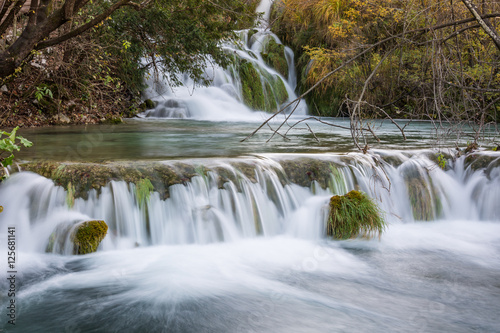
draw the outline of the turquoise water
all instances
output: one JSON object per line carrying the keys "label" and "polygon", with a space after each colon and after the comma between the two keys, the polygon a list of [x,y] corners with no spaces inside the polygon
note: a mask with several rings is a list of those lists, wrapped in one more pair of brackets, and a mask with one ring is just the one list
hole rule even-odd
{"label": "turquoise water", "polygon": [[[357,151],[349,130],[333,127],[311,120],[302,123],[290,130],[287,136],[289,141],[278,135],[266,144],[273,132],[266,126],[248,141],[240,142],[257,128],[262,121],[259,116],[254,122],[222,122],[181,119],[126,119],[124,124],[114,125],[95,125],[39,128],[22,130],[21,134],[34,142],[34,147],[17,154],[21,159],[38,160],[52,160],[63,161],[68,160],[89,161],[188,158],[207,157],[230,157],[258,153],[316,153]],[[432,123],[423,121],[410,123],[405,129],[407,140],[403,139],[401,132],[389,121],[374,121],[372,125],[381,141],[367,135],[368,147],[387,149],[402,149],[455,147],[457,140],[453,135],[445,139],[438,139]],[[349,120],[340,118],[323,118],[323,120],[340,126],[349,127]],[[469,137],[462,133],[462,139],[457,143],[464,148]],[[293,124],[304,117],[294,117],[288,123]],[[402,128],[408,121],[397,121]],[[278,123],[274,122],[270,126],[276,129]],[[314,136],[306,126],[306,122],[314,133]]]}

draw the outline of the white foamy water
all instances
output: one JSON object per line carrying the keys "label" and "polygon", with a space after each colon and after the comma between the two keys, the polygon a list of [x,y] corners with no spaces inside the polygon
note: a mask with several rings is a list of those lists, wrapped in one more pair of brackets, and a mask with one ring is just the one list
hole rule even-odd
{"label": "white foamy water", "polygon": [[[271,115],[261,110],[253,110],[244,104],[241,79],[239,73],[238,65],[234,64],[226,69],[211,64],[207,66],[204,76],[212,82],[209,87],[202,86],[191,79],[186,74],[182,79],[182,85],[178,87],[171,87],[168,73],[162,77],[151,76],[146,82],[149,87],[144,93],[144,98],[152,99],[158,104],[154,109],[144,112],[140,117],[153,119],[162,118],[186,118],[199,120],[220,121],[263,121]],[[297,97],[295,90],[297,82],[293,52],[289,47],[285,47],[284,55],[288,65],[288,79],[266,64],[261,53],[266,52],[267,44],[273,39],[277,44],[282,44],[278,37],[269,31],[262,29],[238,31],[241,39],[234,44],[226,44],[224,47],[228,53],[243,61],[251,63],[258,73],[263,84],[270,83],[270,78],[282,81],[288,94],[288,100],[284,103],[280,103],[275,90],[270,91],[263,85],[262,92],[266,99],[275,99],[278,108],[269,111],[274,112]],[[302,100],[294,111],[295,115],[307,115],[307,105]]]}
{"label": "white foamy water", "polygon": [[[295,155],[269,155],[247,159],[256,169],[252,181],[226,160],[205,160],[207,167],[217,165],[236,175],[237,183],[226,181],[221,188],[215,170],[196,176],[186,183],[170,186],[170,198],[163,200],[154,192],[145,206],[138,203],[134,185],[115,180],[98,192],[91,190],[87,199],[76,199],[73,207],[68,209],[65,189],[53,185],[52,181],[31,173],[16,173],[0,186],[0,201],[6,209],[0,216],[1,239],[7,239],[6,226],[15,226],[17,238],[18,323],[14,330],[2,323],[3,327],[15,332],[104,332],[115,331],[194,332],[205,331],[228,332],[324,332],[339,331],[384,332],[493,331],[497,328],[498,282],[500,271],[499,174],[493,164],[474,171],[459,159],[444,172],[426,157],[428,152],[379,151],[378,155],[347,154]],[[325,237],[327,203],[331,195],[344,193],[356,187],[369,194],[384,211],[389,225],[380,239],[333,241]],[[105,219],[109,226],[108,234],[95,254],[71,256],[72,245],[53,250],[64,254],[45,253],[51,234],[63,225],[72,225],[86,219]],[[326,189],[315,182],[308,188],[284,181],[287,176],[278,161],[311,157],[331,162],[331,178]],[[419,196],[431,198],[424,206],[431,221],[418,221],[412,210],[415,179],[423,186],[416,188]],[[0,276],[2,290],[7,290],[5,261]],[[382,158],[397,161],[393,167]]]}

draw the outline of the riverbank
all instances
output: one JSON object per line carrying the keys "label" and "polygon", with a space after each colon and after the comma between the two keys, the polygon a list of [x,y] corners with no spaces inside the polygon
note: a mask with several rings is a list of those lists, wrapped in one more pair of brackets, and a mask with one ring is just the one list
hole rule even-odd
{"label": "riverbank", "polygon": [[121,123],[123,118],[134,117],[140,110],[140,96],[133,96],[131,92],[124,88],[116,89],[116,85],[121,86],[118,81],[112,86],[107,86],[97,80],[87,82],[87,86],[83,87],[76,81],[71,84],[71,79],[62,73],[61,68],[49,63],[42,67],[34,61],[26,66],[20,74],[12,80],[1,87],[0,98],[0,128],[27,127],[37,127],[57,125],[77,125],[111,123]]}

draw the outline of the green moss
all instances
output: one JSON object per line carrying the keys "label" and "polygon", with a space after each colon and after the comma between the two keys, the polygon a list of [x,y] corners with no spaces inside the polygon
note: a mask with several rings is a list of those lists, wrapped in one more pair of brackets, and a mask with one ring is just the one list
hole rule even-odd
{"label": "green moss", "polygon": [[248,41],[247,46],[250,48],[252,44],[252,39],[251,41],[252,37],[259,31],[256,29],[250,29],[248,32]]}
{"label": "green moss", "polygon": [[274,69],[284,77],[288,79],[288,65],[285,54],[285,49],[284,45],[277,43],[274,38],[270,38],[267,44],[266,44],[263,52],[260,53],[265,63],[269,66]]}
{"label": "green moss", "polygon": [[[277,75],[273,75],[268,72],[264,70],[260,70],[266,84],[266,95],[270,98],[274,98],[274,100],[277,104],[279,106],[288,100],[289,96],[282,78]],[[267,111],[274,111],[274,109],[270,108],[272,109],[267,109]]]}
{"label": "green moss", "polygon": [[96,251],[100,243],[106,235],[108,228],[107,224],[103,221],[87,221],[82,223],[77,227],[72,236],[73,241],[74,245],[73,254],[86,254],[91,253]]}
{"label": "green moss", "polygon": [[119,124],[123,123],[123,119],[120,116],[110,115],[106,117],[106,119],[101,123],[108,124]]}
{"label": "green moss", "polygon": [[265,81],[265,110],[268,111],[272,111],[277,109],[277,105],[276,100],[274,97],[273,89],[268,81]]}
{"label": "green moss", "polygon": [[337,167],[329,161],[311,158],[303,157],[289,160],[283,160],[279,162],[281,165],[290,182],[306,187],[310,187],[313,181],[316,181],[324,190],[331,182],[331,167]]}
{"label": "green moss", "polygon": [[136,185],[136,193],[137,201],[139,206],[143,206],[149,200],[151,192],[154,190],[154,187],[150,180],[146,178],[147,179],[141,179]]}
{"label": "green moss", "polygon": [[377,234],[380,236],[385,228],[386,225],[381,212],[377,205],[367,196],[362,192],[353,190],[342,196],[332,196],[330,200],[330,211],[327,226],[327,234],[336,239],[346,239],[355,238],[360,236],[364,238],[370,238]]}
{"label": "green moss", "polygon": [[419,178],[406,179],[406,183],[413,216],[417,220],[428,221],[433,220],[442,214],[442,203],[430,179],[429,182]]}
{"label": "green moss", "polygon": [[491,155],[474,153],[466,156],[464,163],[464,167],[466,168],[470,167],[473,171],[476,171],[481,169],[485,169],[499,156],[493,155]]}
{"label": "green moss", "polygon": [[281,104],[287,101],[289,97],[289,96],[284,83],[280,77],[276,76],[275,75],[274,80],[273,85],[272,85],[275,96],[278,103]]}
{"label": "green moss", "polygon": [[50,253],[52,253],[53,252],[56,241],[56,232],[53,232],[49,237],[48,244],[47,244],[45,252]]}
{"label": "green moss", "polygon": [[74,206],[75,196],[74,198],[75,192],[75,188],[70,181],[67,186],[66,205],[67,203],[68,208],[72,208]]}
{"label": "green moss", "polygon": [[239,72],[242,88],[242,93],[243,101],[246,105],[255,110],[265,110],[265,97],[263,91],[263,87],[261,79],[259,72],[252,63],[245,60],[241,60],[239,66]]}

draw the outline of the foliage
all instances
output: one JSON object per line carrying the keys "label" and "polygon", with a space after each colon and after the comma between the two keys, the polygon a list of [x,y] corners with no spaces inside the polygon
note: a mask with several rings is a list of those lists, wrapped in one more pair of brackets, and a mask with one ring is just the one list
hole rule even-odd
{"label": "foliage", "polygon": [[[3,167],[6,167],[12,164],[14,157],[13,151],[19,151],[22,146],[27,147],[32,147],[32,142],[28,140],[21,136],[17,136],[16,134],[19,128],[20,127],[16,127],[9,133],[4,131],[0,131],[0,161]],[[8,155],[6,158],[4,154]],[[1,137],[6,136],[3,138]]]}
{"label": "foliage", "polygon": [[35,97],[39,103],[44,97],[48,97],[51,99],[53,98],[53,94],[49,87],[45,86],[41,86],[43,87],[36,87],[35,96]]}
{"label": "foliage", "polygon": [[330,212],[327,227],[327,234],[336,239],[344,239],[355,238],[359,236],[366,238],[370,238],[377,234],[380,236],[386,225],[380,210],[374,202],[365,194],[361,192],[353,190],[343,196],[336,195],[330,198]]}
{"label": "foliage", "polygon": [[447,169],[446,168],[447,162],[447,160],[443,154],[438,154],[437,157],[437,163],[439,167],[443,170]]}
{"label": "foliage", "polygon": [[[170,0],[144,1],[138,4],[123,0],[83,2],[77,0],[75,6],[83,5],[73,11],[70,21],[58,22],[58,14],[70,1],[40,0],[48,4],[45,21],[30,20],[31,15],[21,15],[16,26],[24,37],[17,45],[25,43],[27,31],[35,27],[37,43],[25,45],[31,52],[16,55],[15,74],[5,77],[5,71],[11,70],[7,63],[14,58],[6,56],[16,42],[16,37],[9,34],[13,25],[6,28],[6,44],[0,44],[0,82],[3,77],[9,90],[11,102],[1,102],[0,112],[29,117],[29,122],[23,121],[25,125],[73,123],[95,123],[132,116],[139,112],[140,92],[144,89],[144,75],[151,75],[159,79],[165,70],[172,74],[168,78],[171,84],[178,84],[181,74],[185,73],[200,83],[206,83],[211,79],[203,75],[203,67],[208,64],[227,65],[229,57],[223,50],[221,41],[235,37],[233,30],[251,27],[255,15],[256,0],[174,1]],[[53,18],[55,30],[47,36],[39,37],[46,32],[42,27]],[[0,14],[6,16],[14,9],[10,0],[7,0],[5,11]],[[5,121],[13,127],[16,123],[11,116]],[[32,103],[33,99],[40,103]]]}
{"label": "foliage", "polygon": [[[360,96],[363,103],[360,110],[365,118],[382,117],[429,119],[438,122],[451,121],[465,121],[478,124],[475,129],[480,132],[488,121],[497,122],[500,109],[500,62],[498,51],[488,35],[472,21],[460,23],[463,19],[471,19],[471,14],[460,0],[451,0],[448,6],[434,0],[421,2],[393,0],[362,1],[356,0],[282,0],[277,1],[272,13],[277,20],[272,29],[287,43],[291,44],[297,53],[300,91],[305,91],[326,75],[353,57],[365,52],[355,60],[324,80],[318,88],[306,97],[313,113],[325,116],[349,115]],[[483,4],[483,14],[500,13],[500,5],[497,1]],[[427,29],[447,22],[459,22],[437,29]],[[498,28],[498,20],[490,20],[491,25]]]}
{"label": "foliage", "polygon": [[234,29],[250,27],[255,15],[253,10],[257,1],[239,0],[228,0],[208,1],[188,0],[180,2],[169,0],[160,0],[151,3],[148,7],[140,11],[127,7],[117,10],[98,32],[102,44],[113,46],[109,49],[110,57],[120,65],[120,77],[133,87],[141,85],[144,74],[158,78],[168,72],[167,78],[171,85],[178,85],[181,81],[181,75],[188,74],[192,79],[201,84],[207,84],[211,78],[204,76],[204,68],[209,64],[227,66],[231,59],[221,47],[221,41],[235,38]]}

